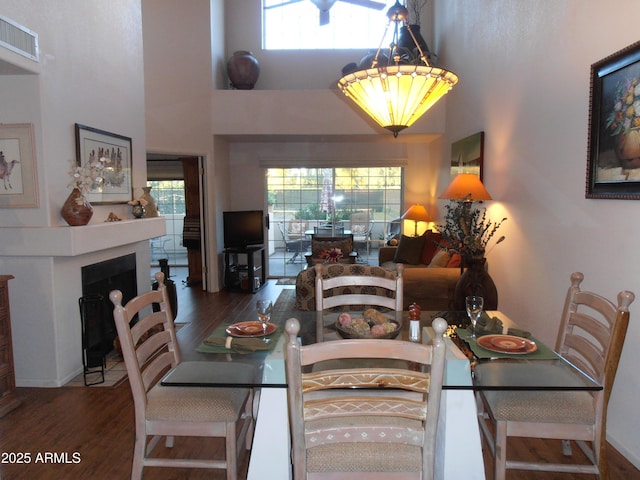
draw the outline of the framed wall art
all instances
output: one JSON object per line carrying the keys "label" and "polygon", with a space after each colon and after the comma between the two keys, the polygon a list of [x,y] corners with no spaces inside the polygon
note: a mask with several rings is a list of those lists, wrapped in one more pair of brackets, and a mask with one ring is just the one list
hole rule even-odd
{"label": "framed wall art", "polygon": [[591,87],[590,92],[588,150],[585,198],[622,199],[640,199],[640,41],[591,65]]}
{"label": "framed wall art", "polygon": [[33,128],[33,124],[0,124],[0,208],[37,208],[39,205],[38,201],[37,170]]}
{"label": "framed wall art", "polygon": [[460,173],[470,173],[478,175],[481,181],[483,180],[483,161],[484,139],[484,132],[480,132],[453,143],[451,147],[451,180]]}
{"label": "framed wall art", "polygon": [[76,160],[78,165],[82,166],[101,165],[101,180],[94,183],[86,196],[91,204],[105,204],[126,203],[132,199],[132,143],[131,138],[75,123],[76,143]]}

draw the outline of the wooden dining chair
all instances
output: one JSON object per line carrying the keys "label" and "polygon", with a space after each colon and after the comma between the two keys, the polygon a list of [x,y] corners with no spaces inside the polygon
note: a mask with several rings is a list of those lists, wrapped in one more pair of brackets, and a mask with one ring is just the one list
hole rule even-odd
{"label": "wooden dining chair", "polygon": [[328,278],[323,278],[323,264],[316,264],[315,291],[316,310],[320,311],[343,306],[360,305],[375,307],[383,307],[396,311],[403,311],[403,281],[402,276],[404,265],[397,263],[395,276],[388,278],[384,278],[377,276],[352,274],[335,276]]}
{"label": "wooden dining chair", "polygon": [[[506,469],[583,473],[597,474],[601,480],[609,479],[606,451],[606,425],[607,407],[629,321],[629,306],[636,296],[630,291],[621,291],[617,297],[617,305],[598,294],[580,290],[584,275],[577,272],[571,275],[571,285],[567,294],[555,349],[560,355],[586,373],[604,387],[599,391],[478,391],[479,418],[481,429],[487,440],[494,459],[494,479],[505,480]],[[590,464],[570,463],[553,464],[507,460],[507,442],[509,436],[562,440],[563,454],[571,456],[571,440],[575,441],[590,461]]]}
{"label": "wooden dining chair", "polygon": [[[288,335],[286,347],[286,373],[294,480],[311,479],[386,479],[432,479],[434,474],[435,445],[443,377],[445,348],[443,334],[447,326],[446,321],[440,318],[434,320],[433,327],[436,334],[430,345],[396,340],[338,340],[302,346],[298,338],[300,327],[298,319],[290,318],[284,326]],[[317,366],[335,361],[360,363],[358,368],[321,369]],[[380,359],[406,362],[406,366],[393,368],[381,366]],[[366,365],[357,359],[366,359]]]}
{"label": "wooden dining chair", "polygon": [[[122,293],[118,290],[111,291],[109,297],[115,307],[113,314],[134,400],[136,433],[131,479],[141,479],[144,466],[188,468],[207,468],[226,469],[226,479],[232,480],[237,478],[238,454],[244,450],[243,443],[249,448],[253,426],[251,389],[242,388],[174,387],[161,385],[159,381],[166,372],[180,363],[181,359],[163,273],[154,274],[159,288],[131,299],[126,305],[122,306]],[[162,437],[166,437],[166,447],[173,447],[175,436],[194,437],[222,437],[225,442],[225,458],[221,460],[173,458],[151,456],[152,451]],[[152,313],[152,304],[159,304],[160,310]]]}

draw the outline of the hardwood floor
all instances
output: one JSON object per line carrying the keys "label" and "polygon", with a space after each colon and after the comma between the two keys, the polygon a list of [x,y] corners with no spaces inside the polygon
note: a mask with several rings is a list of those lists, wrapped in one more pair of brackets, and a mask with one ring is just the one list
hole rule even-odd
{"label": "hardwood floor", "polygon": [[[23,404],[0,420],[0,477],[4,480],[76,480],[80,479],[111,480],[129,479],[134,439],[133,404],[128,381],[115,388],[84,387],[42,388],[19,388],[17,393]],[[177,322],[189,320],[189,325],[178,331],[178,339],[183,350],[197,346],[202,338],[203,331],[211,328],[232,311],[252,309],[256,299],[264,297],[275,300],[282,289],[291,287],[276,286],[273,280],[255,295],[224,292],[213,294],[203,292],[197,287],[187,287],[181,283],[180,271],[171,271],[179,293]],[[213,439],[176,439],[176,446],[171,450],[163,448],[165,454],[208,456],[222,454],[223,442]],[[146,468],[144,480],[177,479],[224,479],[224,472],[218,471]],[[527,454],[552,460],[561,456],[560,449],[550,442],[527,442],[516,440],[510,446],[514,454]],[[610,465],[611,479],[640,480],[640,472],[611,447],[610,452]],[[546,480],[591,479],[596,477],[587,475],[580,476],[540,473],[512,472],[506,477],[510,480]],[[485,467],[489,473],[492,466],[490,457],[485,454]],[[246,457],[240,471],[240,479],[246,478]],[[15,463],[19,459],[26,460],[23,454],[30,454],[30,463]],[[460,456],[464,458],[464,445],[460,445]],[[269,479],[267,471],[263,479]]]}

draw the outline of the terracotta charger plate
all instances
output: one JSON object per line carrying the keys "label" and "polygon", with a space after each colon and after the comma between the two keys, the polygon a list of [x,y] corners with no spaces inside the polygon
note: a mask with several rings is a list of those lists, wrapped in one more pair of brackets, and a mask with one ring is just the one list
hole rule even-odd
{"label": "terracotta charger plate", "polygon": [[264,332],[261,322],[257,321],[246,321],[244,322],[238,322],[227,327],[226,332],[233,337],[243,337],[245,338],[260,337],[274,333],[277,328],[275,324],[271,323],[267,323],[266,334]]}
{"label": "terracotta charger plate", "polygon": [[515,354],[528,354],[536,351],[537,347],[536,343],[528,339],[520,337],[508,335],[485,335],[477,339],[477,344],[488,350],[500,353]]}

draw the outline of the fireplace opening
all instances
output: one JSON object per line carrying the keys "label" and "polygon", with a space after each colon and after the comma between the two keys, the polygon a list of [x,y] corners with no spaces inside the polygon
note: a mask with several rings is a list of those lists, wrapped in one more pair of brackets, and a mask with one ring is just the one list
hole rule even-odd
{"label": "fireplace opening", "polygon": [[113,305],[109,299],[109,293],[116,288],[123,293],[123,305],[137,295],[136,255],[133,253],[86,266],[81,268],[82,284],[82,296],[79,300],[83,333],[83,362],[85,369],[95,367],[104,368],[106,355],[112,351],[117,334],[113,317]]}

